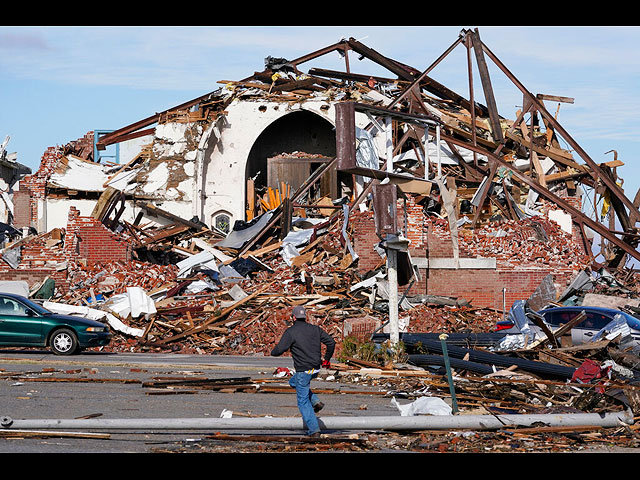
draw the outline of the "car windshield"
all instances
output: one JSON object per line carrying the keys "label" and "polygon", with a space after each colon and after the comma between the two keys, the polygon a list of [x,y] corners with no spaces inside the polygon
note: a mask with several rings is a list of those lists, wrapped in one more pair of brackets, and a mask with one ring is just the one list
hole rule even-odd
{"label": "car windshield", "polygon": [[20,299],[20,300],[8,297],[0,297],[0,314],[4,314],[25,315],[27,310],[29,309],[40,315],[47,315],[52,313],[52,312],[40,305],[26,298]]}

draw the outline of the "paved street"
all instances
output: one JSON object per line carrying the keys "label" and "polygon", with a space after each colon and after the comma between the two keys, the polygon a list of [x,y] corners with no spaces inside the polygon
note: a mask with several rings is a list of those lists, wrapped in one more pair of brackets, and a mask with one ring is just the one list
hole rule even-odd
{"label": "paved street", "polygon": [[[13,420],[26,419],[53,420],[85,418],[110,419],[129,419],[134,426],[137,419],[219,418],[223,412],[233,412],[232,417],[299,417],[293,390],[283,393],[254,393],[189,389],[161,390],[145,387],[144,382],[181,379],[224,379],[249,378],[253,380],[268,380],[269,387],[286,386],[287,379],[273,376],[278,367],[293,367],[289,357],[244,357],[170,354],[110,354],[90,353],[69,357],[56,356],[44,351],[21,352],[0,349],[0,417]],[[187,444],[215,432],[207,431],[149,431],[133,427],[132,430],[102,431],[94,433],[107,434],[107,438],[74,438],[70,436],[44,436],[40,438],[0,438],[0,453],[150,452]],[[326,405],[320,416],[397,415],[397,410],[386,396],[371,388],[324,379],[329,372],[323,371],[312,387],[321,391],[348,389],[349,394],[323,393],[319,394]],[[252,432],[289,435],[302,435],[302,431]]]}

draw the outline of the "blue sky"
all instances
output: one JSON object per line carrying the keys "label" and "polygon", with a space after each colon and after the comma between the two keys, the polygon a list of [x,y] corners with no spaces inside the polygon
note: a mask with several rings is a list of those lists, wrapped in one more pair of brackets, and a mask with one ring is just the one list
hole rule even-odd
{"label": "blue sky", "polygon": [[[0,26],[0,142],[9,134],[8,152],[18,152],[18,161],[36,170],[46,147],[65,144],[95,129],[116,129],[219,88],[218,80],[239,80],[263,69],[265,56],[291,59],[330,45],[345,37],[354,37],[382,54],[421,70],[428,66],[454,42],[463,28],[478,28],[483,42],[531,92],[575,98],[575,104],[561,104],[558,121],[596,162],[613,161],[612,149],[625,164],[619,171],[627,197],[633,198],[640,185],[640,166],[636,157],[640,151],[640,63],[637,53],[640,37],[640,27],[589,27],[585,26],[517,27],[463,25],[459,26],[246,26],[126,27]],[[432,73],[432,77],[463,96],[468,96],[465,49],[459,45]],[[502,116],[513,119],[522,103],[522,94],[488,61],[499,111]],[[358,73],[389,75],[351,55],[352,70]],[[342,68],[343,63],[337,52],[312,65],[327,68]],[[476,99],[485,104],[480,82],[475,80]],[[557,104],[547,102],[547,110],[555,112]]]}

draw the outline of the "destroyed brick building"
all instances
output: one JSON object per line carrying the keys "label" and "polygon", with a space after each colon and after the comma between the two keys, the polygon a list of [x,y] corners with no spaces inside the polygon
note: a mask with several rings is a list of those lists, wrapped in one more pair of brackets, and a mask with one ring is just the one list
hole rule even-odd
{"label": "destroyed brick building", "polygon": [[[530,93],[480,39],[479,30],[463,30],[450,47],[423,72],[349,38],[294,60],[266,57],[264,70],[238,81],[221,80],[222,88],[111,132],[90,132],[83,138],[45,151],[39,169],[21,180],[13,193],[15,228],[31,227],[32,233],[4,247],[2,280],[25,280],[32,295],[50,278],[56,283],[52,298],[76,305],[96,305],[96,299],[144,285],[157,303],[154,320],[139,325],[146,338],[182,338],[211,329],[203,343],[219,347],[214,326],[230,341],[233,328],[219,323],[234,311],[227,306],[262,298],[262,308],[280,294],[281,307],[299,302],[341,319],[365,318],[364,307],[375,305],[377,299],[422,302],[435,298],[503,314],[516,301],[537,295],[554,302],[580,272],[606,270],[626,286],[634,284],[633,271],[625,267],[626,259],[638,260],[636,226],[640,196],[630,201],[617,183],[616,170],[621,161],[596,164],[547,109],[546,103],[572,102],[572,98]],[[454,48],[467,48],[470,84],[475,59],[485,102],[445,87],[429,75]],[[486,62],[491,61],[522,92],[523,107],[510,118],[499,114]],[[587,189],[610,204],[607,225],[582,213],[582,200]],[[387,77],[352,73],[351,53],[388,69]],[[344,72],[308,67],[314,59],[338,52],[346,59]],[[397,289],[376,281],[387,278],[389,251],[397,252]],[[118,164],[100,159],[100,152],[116,144],[121,149]],[[186,306],[185,287],[204,281],[197,300]],[[240,285],[252,294],[222,299],[215,297]],[[266,315],[256,307],[244,312],[255,323]],[[357,288],[363,285],[374,290],[363,295]],[[375,329],[385,322],[386,313],[373,324]],[[183,303],[169,307],[171,298],[179,298]],[[163,281],[148,282],[151,272]],[[196,315],[212,314],[199,324]],[[559,147],[561,137],[571,150]],[[163,334],[151,334],[165,324]],[[181,324],[169,327],[168,318]]]}

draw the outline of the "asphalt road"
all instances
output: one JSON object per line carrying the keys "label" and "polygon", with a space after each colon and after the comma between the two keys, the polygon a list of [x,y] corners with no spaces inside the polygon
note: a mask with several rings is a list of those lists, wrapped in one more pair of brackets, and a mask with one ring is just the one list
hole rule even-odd
{"label": "asphalt road", "polygon": [[[57,356],[43,350],[23,351],[0,349],[0,419],[7,423],[13,420],[61,420],[82,418],[129,419],[134,426],[137,419],[219,418],[225,411],[235,417],[299,417],[293,390],[282,393],[256,393],[179,389],[172,390],[148,388],[143,382],[182,379],[228,379],[247,378],[266,381],[269,386],[287,386],[287,380],[273,375],[279,367],[292,368],[290,357],[185,355],[167,354],[85,353],[68,357]],[[150,453],[187,445],[214,433],[206,430],[175,431],[162,429],[154,431],[138,428],[108,431],[47,433],[40,437],[20,434],[10,427],[0,429],[0,453]],[[332,391],[348,389],[349,394],[319,394],[326,405],[320,416],[398,415],[398,411],[388,398],[372,387],[341,383],[324,370],[312,384],[312,388]],[[303,435],[303,430],[265,432],[272,434]],[[226,433],[266,433],[243,431]]]}

